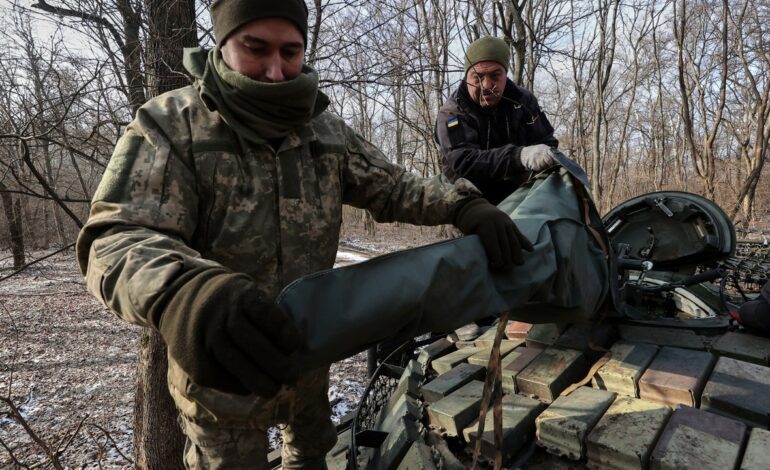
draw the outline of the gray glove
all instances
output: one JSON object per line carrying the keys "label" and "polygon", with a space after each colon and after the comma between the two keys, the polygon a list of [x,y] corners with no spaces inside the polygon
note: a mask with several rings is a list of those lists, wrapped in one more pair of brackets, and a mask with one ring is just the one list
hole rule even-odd
{"label": "gray glove", "polygon": [[538,144],[536,145],[521,147],[520,158],[523,167],[528,170],[538,172],[558,163],[551,153],[553,149],[549,146],[544,144]]}

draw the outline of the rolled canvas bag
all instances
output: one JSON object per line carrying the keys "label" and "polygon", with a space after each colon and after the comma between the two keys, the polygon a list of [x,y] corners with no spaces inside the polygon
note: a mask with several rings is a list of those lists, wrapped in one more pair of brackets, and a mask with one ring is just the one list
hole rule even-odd
{"label": "rolled canvas bag", "polygon": [[509,311],[509,319],[533,323],[569,322],[574,323],[590,321],[601,308],[609,290],[610,269],[608,263],[606,235],[595,207],[582,183],[562,165],[534,177],[497,206],[512,217],[519,230],[535,244],[533,253],[524,252],[525,263],[506,273],[490,272],[484,249],[478,237],[474,235],[381,256],[358,264],[308,275],[293,282],[282,291],[277,300],[298,324],[306,338],[305,365],[310,368],[341,360],[384,340],[405,340],[424,333],[450,331],[467,323]]}

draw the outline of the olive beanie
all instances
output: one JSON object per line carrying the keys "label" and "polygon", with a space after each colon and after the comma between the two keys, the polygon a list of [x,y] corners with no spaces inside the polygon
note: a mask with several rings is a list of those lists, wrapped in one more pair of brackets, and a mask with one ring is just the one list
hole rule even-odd
{"label": "olive beanie", "polygon": [[305,43],[307,45],[308,13],[307,7],[303,0],[215,0],[211,8],[214,35],[218,46],[222,45],[230,34],[242,26],[254,20],[268,18],[283,18],[295,23],[302,35]]}
{"label": "olive beanie", "polygon": [[510,48],[503,39],[491,36],[484,36],[471,43],[465,52],[465,74],[475,64],[484,61],[493,61],[502,65],[507,72],[509,67],[510,57]]}

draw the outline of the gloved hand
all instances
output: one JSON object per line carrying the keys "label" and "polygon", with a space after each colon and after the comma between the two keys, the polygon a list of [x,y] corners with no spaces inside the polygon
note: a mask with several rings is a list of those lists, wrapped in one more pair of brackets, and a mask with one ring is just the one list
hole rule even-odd
{"label": "gloved hand", "polygon": [[[250,392],[263,397],[270,397],[276,394],[282,384],[293,384],[298,378],[300,368],[291,354],[301,346],[301,335],[290,317],[274,303],[261,300],[252,281],[244,275],[213,269],[207,269],[196,273],[188,273],[179,281],[181,285],[161,307],[163,312],[151,312],[151,319],[166,342],[171,356],[196,384],[236,394],[246,394]],[[155,317],[160,313],[159,322]]]}
{"label": "gloved hand", "polygon": [[551,153],[552,149],[550,146],[543,144],[537,144],[535,145],[522,147],[520,153],[520,160],[523,167],[528,170],[538,172],[558,163]]}
{"label": "gloved hand", "polygon": [[743,303],[739,310],[738,319],[739,323],[748,328],[756,330],[761,333],[766,334],[770,334],[770,281],[762,287],[759,295],[756,299]]}
{"label": "gloved hand", "polygon": [[532,252],[533,247],[530,241],[521,233],[508,215],[483,198],[459,201],[455,210],[454,225],[466,235],[473,234],[478,235],[485,249],[491,269],[510,271],[514,264],[522,265],[524,261],[521,249]]}

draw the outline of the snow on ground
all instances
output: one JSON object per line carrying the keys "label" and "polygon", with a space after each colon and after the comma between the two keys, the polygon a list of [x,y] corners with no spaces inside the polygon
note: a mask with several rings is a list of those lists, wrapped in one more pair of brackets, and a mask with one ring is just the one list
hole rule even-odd
{"label": "snow on ground", "polygon": [[[62,463],[71,468],[102,465],[113,468],[131,466],[120,454],[131,455],[132,404],[139,330],[117,319],[88,294],[71,252],[51,258],[32,267],[27,271],[0,283],[0,397],[10,397],[32,429],[43,441],[54,447],[67,446],[61,457]],[[17,423],[5,416],[0,423],[0,468],[13,463],[13,457],[29,466],[46,460],[43,451]],[[9,259],[2,255],[0,277],[9,274]],[[9,410],[3,403],[0,407],[0,414]],[[35,258],[46,253],[34,253]],[[77,429],[77,436],[69,441]]]}
{"label": "snow on ground", "polygon": [[[43,441],[53,444],[66,442],[83,419],[83,425],[60,458],[63,464],[72,468],[100,467],[109,468],[131,467],[130,462],[120,455],[132,456],[132,420],[136,362],[140,329],[118,319],[86,292],[84,283],[70,254],[58,255],[30,270],[0,283],[0,396],[7,397],[9,393],[21,414]],[[355,408],[366,382],[366,357],[364,353],[332,365],[330,395],[335,423]],[[27,466],[46,461],[44,453],[18,423],[6,416],[7,407],[0,405],[0,469],[13,464],[13,457]],[[348,264],[368,257],[347,251],[341,258],[341,264]],[[0,265],[0,278],[12,271]],[[273,432],[273,446],[281,442]]]}
{"label": "snow on ground", "polygon": [[[66,468],[131,468],[133,403],[140,329],[118,319],[89,294],[75,263],[73,252],[69,251],[40,262],[20,274],[0,282],[0,398],[10,398],[36,435],[55,449],[63,449],[60,459]],[[374,255],[435,241],[436,230],[394,225],[378,225],[378,235],[373,237],[357,229],[344,228],[338,265],[355,263]],[[366,385],[366,353],[332,364],[329,394],[336,422],[354,409]],[[45,454],[20,425],[8,416],[8,407],[0,401],[0,468],[12,468],[15,457],[22,465],[47,467]],[[12,261],[9,253],[0,251],[0,277],[10,274]],[[30,260],[44,256],[47,252],[30,253]],[[274,445],[280,441],[273,436]]]}
{"label": "snow on ground", "polygon": [[365,255],[357,252],[340,249],[337,254],[337,256],[334,267],[338,267],[353,264],[369,259],[372,255]]}

